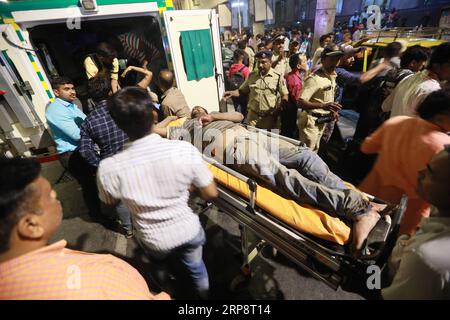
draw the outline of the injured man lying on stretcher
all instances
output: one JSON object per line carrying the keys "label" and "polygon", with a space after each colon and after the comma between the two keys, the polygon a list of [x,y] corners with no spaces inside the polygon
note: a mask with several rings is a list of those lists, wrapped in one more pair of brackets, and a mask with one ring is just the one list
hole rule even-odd
{"label": "injured man lying on stretcher", "polygon": [[200,148],[204,155],[218,159],[225,165],[243,174],[252,178],[277,193],[292,199],[301,204],[308,204],[324,210],[331,215],[352,223],[352,247],[355,253],[359,251],[368,235],[375,226],[383,213],[386,205],[370,202],[364,194],[356,190],[348,188],[341,179],[331,172],[328,167],[318,155],[306,147],[297,146],[282,139],[269,138],[261,139],[261,134],[248,130],[240,123],[243,118],[242,114],[235,112],[209,114],[203,107],[194,107],[190,119],[186,120],[181,126],[155,129],[155,132],[166,138],[177,140],[186,140]]}

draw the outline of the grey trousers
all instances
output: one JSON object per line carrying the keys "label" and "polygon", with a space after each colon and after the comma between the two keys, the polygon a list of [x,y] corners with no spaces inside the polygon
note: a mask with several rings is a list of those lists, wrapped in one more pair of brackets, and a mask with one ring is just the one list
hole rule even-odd
{"label": "grey trousers", "polygon": [[299,147],[280,139],[261,139],[261,135],[251,133],[244,136],[240,136],[235,139],[235,143],[225,149],[225,155],[228,159],[233,158],[235,163],[229,165],[237,171],[252,178],[274,190],[300,203],[307,204],[317,207],[336,217],[352,220],[356,216],[365,212],[370,204],[359,192],[347,188],[341,179],[331,172],[328,167],[318,155],[306,147]]}

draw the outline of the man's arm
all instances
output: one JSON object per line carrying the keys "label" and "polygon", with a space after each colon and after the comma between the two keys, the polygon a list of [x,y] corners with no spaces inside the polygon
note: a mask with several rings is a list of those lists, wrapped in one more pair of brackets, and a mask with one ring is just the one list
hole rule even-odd
{"label": "man's arm", "polygon": [[98,169],[97,176],[97,183],[99,194],[99,199],[104,203],[108,205],[115,205],[121,201],[118,199],[113,195],[113,190],[119,190],[117,185],[118,181],[117,177],[115,177],[111,174],[104,174],[104,167],[109,167],[108,163],[106,163],[112,159],[104,159],[100,164]]}
{"label": "man's arm", "polygon": [[385,62],[381,63],[375,67],[362,74],[361,75],[359,81],[363,84],[371,80],[377,76],[380,73],[388,68],[389,68],[389,64],[384,61]]}
{"label": "man's arm", "polygon": [[320,109],[322,109],[334,112],[338,112],[342,108],[340,104],[333,102],[326,103],[314,102],[307,101],[301,98],[300,98],[298,102],[299,107],[305,110]]}
{"label": "man's arm", "polygon": [[100,161],[101,160],[99,156],[95,150],[95,143],[91,137],[90,133],[89,132],[88,126],[86,122],[83,122],[80,128],[80,137],[81,135],[80,146],[79,151],[82,157],[92,166],[96,168],[97,168]]}
{"label": "man's arm", "polygon": [[149,86],[152,80],[153,75],[151,71],[150,70],[134,66],[130,66],[122,73],[122,77],[125,77],[129,71],[135,71],[144,75],[144,78],[136,85],[138,86],[145,89]]}
{"label": "man's arm", "polygon": [[210,114],[213,119],[213,121],[224,120],[230,121],[232,122],[239,123],[243,121],[244,117],[241,112],[230,112],[222,113],[216,112]]}

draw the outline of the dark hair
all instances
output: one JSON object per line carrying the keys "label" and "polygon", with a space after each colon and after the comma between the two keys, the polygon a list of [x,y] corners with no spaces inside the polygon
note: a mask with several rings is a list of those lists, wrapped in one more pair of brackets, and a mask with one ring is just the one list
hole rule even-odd
{"label": "dark hair", "polygon": [[95,102],[99,102],[108,98],[109,94],[111,91],[111,81],[105,77],[97,76],[88,80],[87,88],[88,96],[94,100]]}
{"label": "dark hair", "polygon": [[52,88],[57,90],[61,86],[65,85],[66,84],[73,84],[73,82],[70,78],[66,77],[55,77],[51,79],[51,84]]}
{"label": "dark hair", "polygon": [[385,50],[384,53],[384,57],[389,58],[391,58],[399,56],[401,51],[402,47],[401,43],[397,42],[392,42],[387,45]]}
{"label": "dark hair", "polygon": [[260,48],[265,47],[265,43],[263,42],[262,42],[258,44],[257,46],[258,50]]}
{"label": "dark hair", "polygon": [[428,60],[429,56],[427,51],[426,48],[419,46],[421,45],[416,45],[409,48],[402,54],[401,59],[401,68],[404,69],[413,61],[424,61]]}
{"label": "dark hair", "polygon": [[235,60],[239,60],[240,58],[244,58],[245,56],[245,51],[241,49],[236,49],[233,54],[233,59]]}
{"label": "dark hair", "polygon": [[117,55],[117,53],[115,49],[109,44],[105,42],[102,42],[97,46],[96,51],[97,54],[102,57],[109,58],[113,57],[114,59]]}
{"label": "dark hair", "polygon": [[247,46],[247,41],[245,40],[240,40],[238,43],[238,48],[244,50]]}
{"label": "dark hair", "polygon": [[330,34],[324,34],[326,35],[322,35],[319,39],[320,44],[322,45],[327,38],[331,38]]}
{"label": "dark hair", "polygon": [[119,128],[123,130],[128,135],[131,140],[135,140],[143,137],[150,132],[153,124],[153,113],[152,115],[153,104],[147,90],[136,87],[127,87],[122,89],[109,98],[108,105],[111,116],[114,120]]}
{"label": "dark hair", "polygon": [[293,54],[289,59],[289,65],[292,70],[295,70],[300,61],[300,55],[298,54]]}
{"label": "dark hair", "polygon": [[430,120],[434,117],[439,114],[446,114],[450,116],[450,89],[442,90],[435,91],[429,94],[425,99],[419,106],[417,109],[417,113],[422,119],[426,120]]}
{"label": "dark hair", "polygon": [[7,251],[10,245],[11,232],[21,218],[25,210],[34,207],[32,203],[35,198],[34,190],[29,185],[39,177],[41,170],[40,164],[30,159],[22,158],[12,158],[0,157],[0,175],[1,179],[0,186],[0,253]]}
{"label": "dark hair", "polygon": [[434,64],[442,64],[450,62],[450,42],[445,42],[447,43],[443,43],[434,49],[431,55],[430,61],[428,69],[431,69]]}

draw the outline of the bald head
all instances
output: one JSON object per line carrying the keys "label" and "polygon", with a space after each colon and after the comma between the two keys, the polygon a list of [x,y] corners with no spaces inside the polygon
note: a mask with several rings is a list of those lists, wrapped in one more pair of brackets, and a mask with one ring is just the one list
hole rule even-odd
{"label": "bald head", "polygon": [[174,75],[173,72],[167,69],[164,69],[160,71],[158,78],[158,82],[159,86],[162,91],[165,91],[169,89],[173,86]]}

